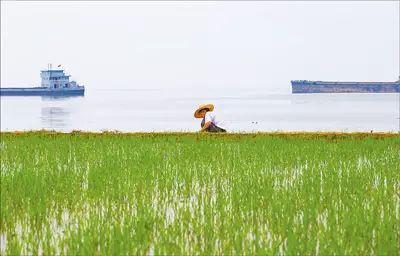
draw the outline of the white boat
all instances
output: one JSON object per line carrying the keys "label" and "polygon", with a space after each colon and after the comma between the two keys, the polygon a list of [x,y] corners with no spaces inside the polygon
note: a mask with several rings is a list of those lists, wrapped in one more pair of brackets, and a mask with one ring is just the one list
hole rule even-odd
{"label": "white boat", "polygon": [[65,75],[64,70],[52,70],[50,64],[48,70],[41,70],[41,87],[36,87],[26,88],[20,87],[0,88],[0,96],[23,96],[46,95],[50,96],[67,95],[84,95],[85,89],[83,85],[81,86],[74,81],[70,81],[70,75]]}

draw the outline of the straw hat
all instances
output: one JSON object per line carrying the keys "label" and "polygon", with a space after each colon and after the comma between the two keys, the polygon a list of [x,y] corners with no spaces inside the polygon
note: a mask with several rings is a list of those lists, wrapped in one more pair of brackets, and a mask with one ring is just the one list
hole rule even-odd
{"label": "straw hat", "polygon": [[200,114],[199,112],[204,109],[208,109],[208,111],[213,111],[214,107],[214,105],[212,104],[203,104],[199,106],[195,112],[194,115],[195,118],[201,118]]}

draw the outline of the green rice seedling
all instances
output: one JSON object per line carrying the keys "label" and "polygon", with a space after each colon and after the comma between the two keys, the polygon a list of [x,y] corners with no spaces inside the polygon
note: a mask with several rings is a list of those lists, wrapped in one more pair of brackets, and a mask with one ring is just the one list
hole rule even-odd
{"label": "green rice seedling", "polygon": [[16,254],[244,254],[282,254],[399,255],[400,247],[400,136],[395,134],[275,133],[240,134],[156,133],[93,133],[75,132],[67,134],[52,132],[28,132],[24,133],[1,133],[0,151],[1,155],[1,186],[0,251],[1,255]]}

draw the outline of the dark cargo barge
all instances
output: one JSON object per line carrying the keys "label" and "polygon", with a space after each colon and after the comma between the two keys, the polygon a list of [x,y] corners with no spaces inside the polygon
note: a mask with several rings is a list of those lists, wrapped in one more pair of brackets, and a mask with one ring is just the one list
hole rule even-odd
{"label": "dark cargo barge", "polygon": [[400,80],[395,82],[333,82],[319,81],[297,80],[291,81],[292,87],[292,93],[400,93]]}

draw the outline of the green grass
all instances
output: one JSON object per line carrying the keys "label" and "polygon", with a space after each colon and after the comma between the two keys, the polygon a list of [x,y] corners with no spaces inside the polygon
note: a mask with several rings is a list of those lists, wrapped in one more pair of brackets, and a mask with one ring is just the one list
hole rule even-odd
{"label": "green grass", "polygon": [[156,134],[82,133],[60,134],[49,132],[29,132],[25,133],[1,133],[0,151],[1,155],[1,209],[0,230],[1,254],[111,254],[115,255],[126,254],[247,254],[400,255],[400,136],[393,134],[326,134],[320,133],[298,134]]}

